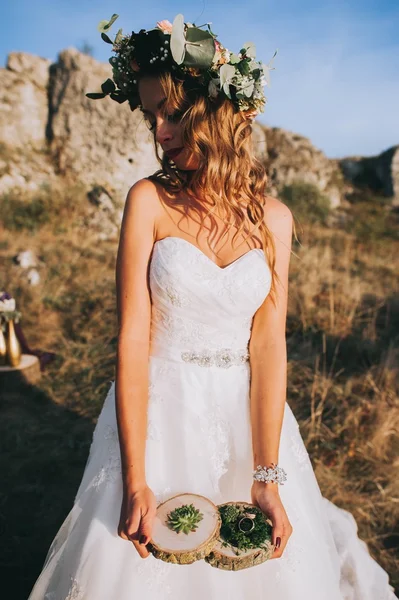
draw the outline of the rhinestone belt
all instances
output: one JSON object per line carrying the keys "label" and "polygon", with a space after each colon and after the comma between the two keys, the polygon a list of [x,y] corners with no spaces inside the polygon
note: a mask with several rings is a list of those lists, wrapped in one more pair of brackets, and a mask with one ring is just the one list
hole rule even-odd
{"label": "rhinestone belt", "polygon": [[250,359],[247,350],[232,350],[228,348],[224,348],[222,349],[213,351],[209,350],[199,351],[186,351],[181,353],[181,357],[183,361],[193,363],[205,367],[215,366],[223,368],[228,368],[234,365],[242,365]]}
{"label": "rhinestone belt", "polygon": [[180,362],[190,363],[205,367],[209,367],[216,366],[222,368],[228,368],[232,366],[244,365],[249,359],[248,348],[241,348],[235,349],[229,348],[207,349],[201,348],[197,350],[191,349],[186,351],[184,348],[172,345],[158,339],[154,339],[151,343],[150,356],[158,357]]}

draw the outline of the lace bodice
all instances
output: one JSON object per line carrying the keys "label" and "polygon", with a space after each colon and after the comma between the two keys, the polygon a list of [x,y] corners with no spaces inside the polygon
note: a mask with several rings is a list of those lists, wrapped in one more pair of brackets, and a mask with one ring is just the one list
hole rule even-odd
{"label": "lace bodice", "polygon": [[180,350],[218,349],[227,348],[234,350],[246,348],[249,340],[253,316],[268,294],[271,286],[271,274],[262,249],[252,249],[224,268],[218,266],[196,246],[180,237],[167,237],[155,242],[150,270],[150,285],[152,301],[151,344],[153,351],[161,347],[174,347]]}

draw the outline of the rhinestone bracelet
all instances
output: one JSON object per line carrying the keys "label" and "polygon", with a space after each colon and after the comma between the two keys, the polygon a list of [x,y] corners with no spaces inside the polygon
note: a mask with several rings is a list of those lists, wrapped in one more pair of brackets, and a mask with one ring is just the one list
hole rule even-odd
{"label": "rhinestone bracelet", "polygon": [[256,469],[253,472],[253,480],[260,481],[266,483],[270,483],[283,484],[287,479],[287,475],[285,470],[274,463],[271,463],[271,467],[269,467],[258,465]]}

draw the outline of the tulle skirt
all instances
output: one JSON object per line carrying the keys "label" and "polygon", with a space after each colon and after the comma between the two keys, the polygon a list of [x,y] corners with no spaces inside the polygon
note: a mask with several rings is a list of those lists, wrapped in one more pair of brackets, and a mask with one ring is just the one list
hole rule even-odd
{"label": "tulle skirt", "polygon": [[[115,385],[112,381],[95,429],[89,456],[74,504],[51,545],[42,570],[28,600],[167,600],[221,600],[392,600],[396,599],[386,573],[369,554],[366,544],[358,537],[356,522],[351,514],[332,503],[322,496],[296,420],[287,402],[285,407],[278,462],[287,471],[288,481],[280,487],[280,495],[294,530],[281,557],[241,571],[224,571],[213,567],[202,560],[185,566],[166,563],[153,557],[141,558],[132,543],[121,538],[117,534],[122,498],[121,465],[115,409]],[[146,480],[159,502],[179,493],[191,492],[204,495],[217,504],[228,501],[250,501],[253,464],[249,404],[249,365],[245,364],[227,369],[177,362],[157,356],[150,356],[150,365],[146,459]]]}

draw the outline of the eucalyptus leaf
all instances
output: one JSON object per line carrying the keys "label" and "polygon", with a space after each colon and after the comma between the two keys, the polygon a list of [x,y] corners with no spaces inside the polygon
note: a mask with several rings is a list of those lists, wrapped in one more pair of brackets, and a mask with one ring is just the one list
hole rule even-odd
{"label": "eucalyptus leaf", "polygon": [[270,69],[269,69],[268,65],[264,64],[262,65],[263,71],[263,75],[266,82],[266,84],[269,88],[271,86],[270,73],[269,74]]}
{"label": "eucalyptus leaf", "polygon": [[186,45],[185,49],[186,51],[184,59],[184,65],[190,67],[205,68],[209,68],[212,64],[216,52],[214,39],[209,32],[193,27],[189,27],[186,31]]}
{"label": "eucalyptus leaf", "polygon": [[277,50],[276,50],[272,58],[266,66],[266,64],[262,64],[263,74],[266,81],[267,86],[269,87],[271,86],[270,75],[270,71],[275,69],[271,66],[274,59],[277,54]]}
{"label": "eucalyptus leaf", "polygon": [[246,96],[248,98],[252,96],[254,89],[254,84],[253,82],[249,84],[242,88],[241,89]]}
{"label": "eucalyptus leaf", "polygon": [[241,59],[239,55],[237,54],[231,53],[230,56],[230,61],[228,61],[232,64],[237,64],[239,63]]}
{"label": "eucalyptus leaf", "polygon": [[220,68],[219,72],[220,78],[220,85],[224,87],[224,86],[226,82],[230,82],[233,77],[235,76],[236,72],[235,66],[227,64],[223,64]]}
{"label": "eucalyptus leaf", "polygon": [[217,36],[217,34],[214,34],[210,27],[210,23],[207,24],[209,32],[215,39]]}
{"label": "eucalyptus leaf", "polygon": [[108,78],[101,86],[103,93],[107,95],[115,91],[116,88],[114,82],[110,79]]}
{"label": "eucalyptus leaf", "polygon": [[116,35],[115,39],[115,43],[118,44],[119,44],[123,36],[122,33],[122,29],[119,29]]}
{"label": "eucalyptus leaf", "polygon": [[107,31],[108,20],[103,20],[99,22],[97,27],[98,31],[103,32]]}
{"label": "eucalyptus leaf", "polygon": [[175,62],[179,65],[183,63],[184,58],[185,54],[185,49],[186,41],[184,27],[184,16],[181,14],[177,14],[173,22],[172,31],[170,41],[170,48],[172,56]]}
{"label": "eucalyptus leaf", "polygon": [[238,64],[238,68],[241,74],[244,75],[249,75],[249,74],[251,71],[248,61],[244,60]]}
{"label": "eucalyptus leaf", "polygon": [[97,29],[101,32],[105,33],[110,29],[112,25],[119,16],[118,14],[113,14],[110,20],[109,21],[105,20],[100,21],[100,22],[97,27]]}
{"label": "eucalyptus leaf", "polygon": [[226,96],[231,99],[230,84],[228,80],[227,82],[225,82],[223,86],[223,90]]}
{"label": "eucalyptus leaf", "polygon": [[113,44],[112,40],[104,33],[101,33],[101,37],[106,43]]}
{"label": "eucalyptus leaf", "polygon": [[98,99],[105,98],[107,94],[101,93],[86,93],[85,96],[91,99]]}

